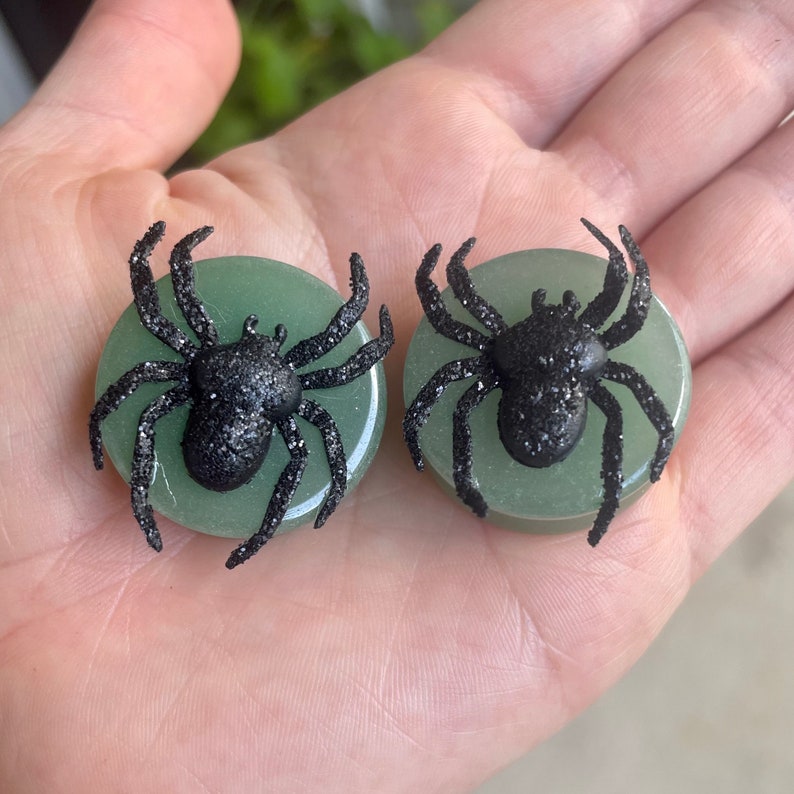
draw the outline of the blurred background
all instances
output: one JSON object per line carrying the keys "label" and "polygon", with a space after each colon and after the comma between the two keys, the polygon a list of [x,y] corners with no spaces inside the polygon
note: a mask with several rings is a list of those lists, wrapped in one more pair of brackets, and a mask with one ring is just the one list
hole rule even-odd
{"label": "blurred background", "polygon": [[[186,157],[182,165],[198,164],[240,143],[268,135],[302,113],[355,82],[420,48],[450,24],[474,0],[410,0],[402,3],[379,0],[239,0],[235,3],[242,32],[243,48],[240,72],[215,120]],[[15,50],[17,65],[14,75],[3,81],[1,110],[13,111],[31,85],[44,77],[62,51],[89,4],[88,0],[0,0],[7,45]]]}
{"label": "blurred background", "polygon": [[[651,649],[618,685],[564,730],[477,789],[477,794],[516,794],[534,790],[555,794],[586,791],[590,794],[660,794],[675,790],[683,794],[783,794],[794,790],[794,754],[791,750],[794,708],[794,484],[787,489],[696,586]],[[231,146],[269,134],[306,110],[354,82],[423,46],[471,4],[471,0],[416,0],[410,3],[382,0],[251,0],[237,3],[244,43],[241,72],[217,117],[180,165],[199,164]],[[84,0],[0,0],[0,123],[20,107],[63,50],[89,3]]]}

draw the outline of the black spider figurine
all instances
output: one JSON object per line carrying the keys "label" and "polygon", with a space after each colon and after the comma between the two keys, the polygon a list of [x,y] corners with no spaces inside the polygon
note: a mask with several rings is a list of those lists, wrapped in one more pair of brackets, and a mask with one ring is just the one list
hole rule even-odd
{"label": "black spider figurine", "polygon": [[658,445],[650,467],[650,481],[658,480],[670,454],[675,434],[671,417],[652,387],[632,366],[609,359],[609,352],[632,338],[644,325],[652,295],[647,264],[626,227],[620,227],[620,237],[636,269],[625,313],[604,330],[600,330],[617,307],[629,277],[623,253],[598,229],[583,218],[582,223],[610,253],[602,290],[582,309],[573,291],[565,291],[561,304],[545,304],[545,289],[536,289],[531,296],[531,315],[509,327],[497,310],[477,293],[463,262],[476,241],[468,239],[450,259],[446,272],[453,295],[488,332],[489,336],[451,317],[431,276],[441,254],[441,245],[436,245],[426,254],[416,274],[416,289],[426,316],[437,333],[476,350],[475,356],[454,360],[440,367],[415,397],[403,420],[403,433],[417,470],[425,467],[418,435],[437,401],[452,382],[474,377],[474,381],[457,402],[453,415],[453,479],[458,497],[481,518],[489,510],[472,472],[473,462],[469,415],[495,388],[502,391],[498,409],[498,431],[502,444],[512,458],[524,465],[543,469],[565,459],[582,438],[590,399],[607,417],[602,446],[603,498],[587,541],[594,547],[605,533],[619,505],[622,488],[622,410],[616,398],[601,383],[602,378],[627,386],[658,433]]}
{"label": "black spider figurine", "polygon": [[197,345],[162,313],[148,258],[165,233],[165,222],[156,222],[136,244],[129,260],[134,302],[144,328],[183,357],[184,362],[146,361],[138,364],[107,388],[90,413],[89,434],[95,468],[103,468],[101,422],[143,383],[175,381],[175,385],[143,409],[134,448],[130,482],[133,513],[153,550],[161,551],[162,543],[148,495],[154,468],[155,422],[184,403],[191,406],[182,442],[184,461],[189,474],[203,487],[223,493],[251,481],[266,458],[274,428],[282,435],[291,457],[276,483],[260,529],[232,553],[225,565],[230,569],[250,558],[273,536],[288,508],[306,467],[308,452],[293,415],[301,417],[320,429],[330,470],[330,488],[314,524],[318,528],[326,522],[346,492],[347,464],[339,431],[330,413],[304,395],[304,391],[342,386],[365,373],[385,356],[395,340],[387,307],[380,308],[380,336],[366,343],[342,365],[299,374],[295,371],[321,358],[346,337],[361,317],[368,304],[369,286],[362,258],[355,253],[350,256],[352,294],[322,332],[296,343],[284,355],[280,351],[288,333],[283,325],[276,325],[274,337],[255,332],[258,318],[254,313],[245,319],[239,341],[222,344],[215,326],[195,291],[191,250],[214,231],[210,226],[199,228],[177,243],[170,256],[170,270],[177,305],[199,341]]}

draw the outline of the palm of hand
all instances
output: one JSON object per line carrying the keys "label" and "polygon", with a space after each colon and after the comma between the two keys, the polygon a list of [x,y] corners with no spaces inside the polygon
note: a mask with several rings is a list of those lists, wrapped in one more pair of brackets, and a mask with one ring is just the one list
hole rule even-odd
{"label": "palm of hand", "polygon": [[[129,3],[124,26],[102,5],[36,103],[4,130],[3,361],[5,365],[2,543],[4,605],[0,700],[15,739],[0,748],[0,778],[32,785],[30,751],[37,747],[39,780],[60,779],[64,790],[135,780],[145,790],[190,790],[199,779],[206,787],[307,786],[338,779],[340,790],[447,790],[474,782],[569,719],[622,674],[663,625],[691,582],[792,476],[791,407],[783,388],[756,411],[755,381],[791,377],[794,334],[791,323],[792,267],[768,268],[791,259],[791,128],[770,132],[792,101],[794,58],[777,55],[758,90],[753,44],[781,34],[774,18],[728,12],[677,17],[691,3],[661,3],[635,27],[620,21],[593,36],[586,3],[572,17],[556,12],[505,11],[506,2],[485,3],[424,54],[358,86],[273,138],[225,155],[207,169],[164,180],[158,174],[204,125],[231,74],[231,22],[225,5],[174,3],[156,27]],[[130,517],[125,485],[92,470],[85,429],[96,359],[109,327],[129,298],[124,262],[131,244],[155,218],[167,218],[171,240],[207,222],[218,228],[200,254],[253,253],[294,263],[344,286],[348,253],[358,248],[366,261],[376,301],[390,304],[399,342],[387,365],[391,393],[399,394],[400,362],[420,311],[411,284],[418,257],[437,239],[452,247],[476,231],[480,258],[541,244],[582,249],[581,214],[610,229],[623,221],[643,242],[657,291],[680,321],[696,368],[696,395],[689,426],[659,485],[617,520],[595,554],[580,536],[549,538],[517,536],[470,517],[414,472],[399,439],[398,399],[373,470],[322,531],[303,530],[281,537],[233,575],[224,568],[225,543],[162,522],[165,551],[153,556]],[[748,43],[733,76],[682,84],[680,75],[696,64],[719,75],[730,52],[716,21]],[[551,46],[572,25],[589,40],[575,57]],[[91,69],[109,56],[129,97]],[[726,489],[737,466],[745,466],[745,491]],[[119,41],[139,41],[140,54],[111,46]]]}

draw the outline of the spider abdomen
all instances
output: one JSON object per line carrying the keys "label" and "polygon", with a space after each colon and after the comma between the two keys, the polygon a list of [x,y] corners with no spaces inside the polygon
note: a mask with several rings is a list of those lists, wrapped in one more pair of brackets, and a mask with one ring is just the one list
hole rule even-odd
{"label": "spider abdomen", "polygon": [[512,381],[502,392],[498,410],[498,429],[501,441],[509,455],[519,463],[535,468],[545,468],[566,458],[577,445],[584,431],[587,413],[587,398],[581,382],[537,380],[524,379]]}
{"label": "spider abdomen", "polygon": [[187,471],[200,485],[213,491],[222,492],[233,490],[251,481],[262,465],[269,449],[272,435],[273,423],[261,412],[251,411],[240,405],[233,405],[228,402],[213,401],[196,405],[191,409],[182,442],[183,454]]}

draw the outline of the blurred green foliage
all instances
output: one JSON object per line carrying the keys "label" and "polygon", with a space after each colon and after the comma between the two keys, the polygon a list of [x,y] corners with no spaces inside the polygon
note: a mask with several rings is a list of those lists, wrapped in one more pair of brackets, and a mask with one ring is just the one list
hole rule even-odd
{"label": "blurred green foliage", "polygon": [[413,35],[374,29],[368,20],[345,0],[250,0],[237,4],[242,36],[242,62],[237,78],[214,120],[192,149],[190,159],[201,163],[230,148],[268,135],[306,111],[364,77],[410,54],[433,38],[453,21],[457,14],[449,0],[423,0],[411,5]]}

